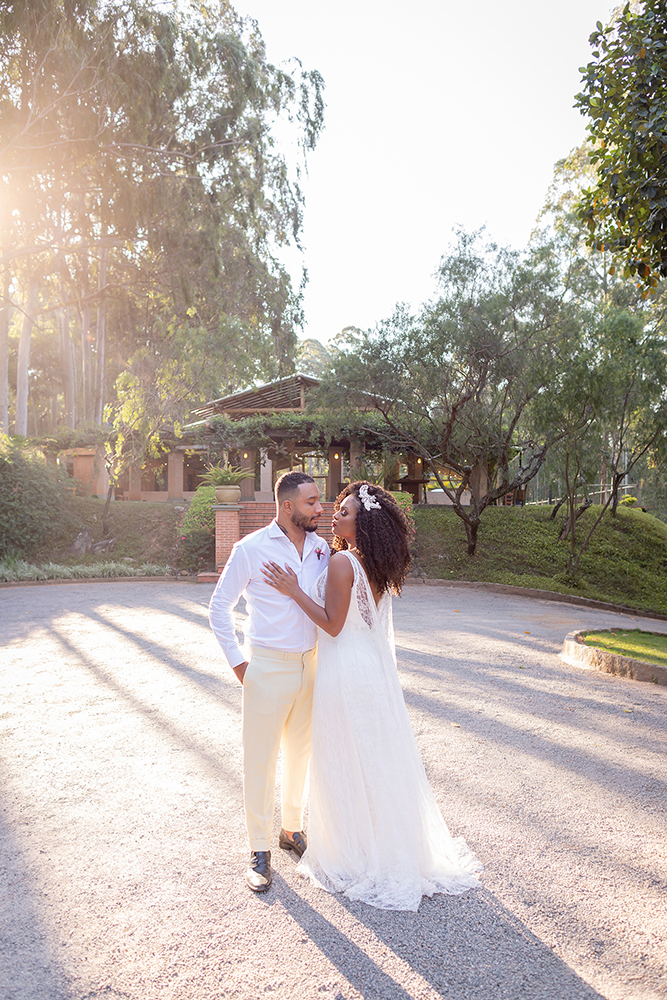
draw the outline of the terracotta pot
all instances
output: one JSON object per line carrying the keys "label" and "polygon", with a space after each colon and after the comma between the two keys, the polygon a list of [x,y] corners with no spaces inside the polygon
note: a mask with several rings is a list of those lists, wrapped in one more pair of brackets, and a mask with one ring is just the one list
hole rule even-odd
{"label": "terracotta pot", "polygon": [[241,488],[237,485],[224,485],[215,488],[215,495],[216,501],[220,504],[235,504],[239,501],[241,493]]}

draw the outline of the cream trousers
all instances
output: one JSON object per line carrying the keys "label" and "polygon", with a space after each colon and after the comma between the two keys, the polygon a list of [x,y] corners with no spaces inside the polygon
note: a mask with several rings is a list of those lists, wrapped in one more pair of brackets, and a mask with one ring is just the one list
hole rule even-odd
{"label": "cream trousers", "polygon": [[276,768],[279,749],[282,745],[283,763],[282,792],[282,827],[292,832],[302,830],[306,791],[306,782],[310,753],[312,700],[316,666],[316,647],[304,653],[290,653],[255,646],[251,648],[243,685],[243,778],[246,821],[251,851],[270,850],[274,805]]}

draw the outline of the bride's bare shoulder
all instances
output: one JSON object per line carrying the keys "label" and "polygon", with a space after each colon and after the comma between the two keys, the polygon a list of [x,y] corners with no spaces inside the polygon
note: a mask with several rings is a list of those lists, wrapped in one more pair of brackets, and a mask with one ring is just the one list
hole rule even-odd
{"label": "bride's bare shoulder", "polygon": [[332,554],[328,566],[328,574],[330,579],[345,581],[353,579],[354,571],[350,560],[343,550]]}

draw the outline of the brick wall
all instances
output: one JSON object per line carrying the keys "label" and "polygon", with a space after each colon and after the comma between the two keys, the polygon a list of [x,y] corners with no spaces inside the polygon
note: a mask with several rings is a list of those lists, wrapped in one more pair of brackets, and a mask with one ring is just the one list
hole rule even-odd
{"label": "brick wall", "polygon": [[[275,515],[275,503],[263,502],[251,502],[246,504],[241,504],[241,509],[239,513],[239,520],[240,538],[270,523]],[[334,502],[322,502],[324,512],[321,517],[317,533],[331,544],[333,537],[331,530],[331,520],[334,508]]]}

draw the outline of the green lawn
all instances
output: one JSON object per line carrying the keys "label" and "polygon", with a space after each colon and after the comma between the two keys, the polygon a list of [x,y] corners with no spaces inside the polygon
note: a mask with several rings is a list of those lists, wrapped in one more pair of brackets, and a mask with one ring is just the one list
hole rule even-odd
{"label": "green lawn", "polygon": [[667,666],[667,635],[645,632],[638,629],[628,630],[613,629],[594,632],[586,632],[583,636],[585,644],[602,649],[615,654],[631,657],[638,660],[661,666]]}
{"label": "green lawn", "polygon": [[[416,567],[421,576],[444,579],[494,582],[575,595],[660,613],[667,613],[667,525],[641,510],[619,509],[617,519],[606,513],[581,561],[579,575],[574,585],[565,575],[569,542],[557,541],[565,516],[563,508],[555,520],[550,520],[551,508],[546,505],[508,508],[491,507],[484,512],[479,530],[477,554],[472,558],[467,555],[465,533],[461,522],[450,507],[415,508],[415,521],[417,526]],[[601,510],[594,505],[577,522],[578,537],[583,538]]]}

